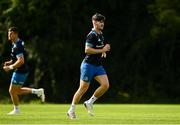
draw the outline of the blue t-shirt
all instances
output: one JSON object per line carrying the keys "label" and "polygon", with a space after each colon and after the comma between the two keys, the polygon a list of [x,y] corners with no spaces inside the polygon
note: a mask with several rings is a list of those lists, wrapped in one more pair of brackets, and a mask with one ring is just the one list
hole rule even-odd
{"label": "blue t-shirt", "polygon": [[27,73],[28,72],[27,59],[27,54],[24,47],[24,41],[23,41],[19,39],[14,43],[13,43],[11,52],[11,56],[14,64],[17,60],[17,57],[22,56],[24,57],[24,64],[19,67],[15,70],[15,72],[20,73]]}
{"label": "blue t-shirt", "polygon": [[[86,39],[85,46],[88,46],[95,49],[102,49],[104,46],[105,45],[104,42],[105,41],[104,38],[103,34],[98,34],[95,30],[91,30],[91,32],[87,35]],[[86,54],[86,55],[84,59],[85,62],[96,65],[102,65],[102,60],[104,59],[100,56],[102,56],[102,53],[98,53],[100,54]]]}

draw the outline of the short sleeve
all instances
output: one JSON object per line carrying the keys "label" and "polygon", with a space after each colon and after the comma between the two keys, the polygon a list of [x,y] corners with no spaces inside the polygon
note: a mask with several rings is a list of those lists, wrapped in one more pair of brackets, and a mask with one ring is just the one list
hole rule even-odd
{"label": "short sleeve", "polygon": [[24,50],[24,46],[23,42],[21,42],[17,44],[16,49],[16,54],[15,52],[16,56],[17,57],[23,56]]}
{"label": "short sleeve", "polygon": [[96,35],[93,33],[91,33],[87,35],[86,40],[85,46],[94,47],[94,42],[96,38]]}

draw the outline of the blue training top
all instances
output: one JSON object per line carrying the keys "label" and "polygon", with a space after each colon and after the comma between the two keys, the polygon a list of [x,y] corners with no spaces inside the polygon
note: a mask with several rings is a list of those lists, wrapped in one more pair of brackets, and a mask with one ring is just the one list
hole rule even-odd
{"label": "blue training top", "polygon": [[20,73],[27,73],[28,72],[27,59],[27,54],[24,47],[24,41],[23,41],[19,39],[14,43],[13,42],[11,53],[11,57],[13,61],[14,64],[17,60],[17,57],[23,56],[24,58],[24,64],[19,67],[15,70],[15,72]]}
{"label": "blue training top", "polygon": [[[105,46],[104,43],[104,38],[103,34],[99,34],[94,30],[92,29],[88,35],[87,35],[86,39],[85,46],[88,46],[95,49],[101,49]],[[100,54],[86,54],[85,58],[84,59],[85,62],[96,65],[102,65],[102,56],[101,58],[102,53],[98,53]]]}

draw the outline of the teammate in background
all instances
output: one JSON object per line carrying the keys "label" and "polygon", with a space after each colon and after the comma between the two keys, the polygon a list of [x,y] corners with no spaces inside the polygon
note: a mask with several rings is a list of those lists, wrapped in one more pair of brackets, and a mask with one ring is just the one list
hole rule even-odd
{"label": "teammate in background", "polygon": [[110,45],[105,43],[102,31],[104,27],[104,25],[105,17],[102,15],[97,13],[92,16],[92,21],[93,27],[89,34],[87,36],[85,44],[85,53],[86,55],[84,59],[81,64],[80,84],[78,89],[74,95],[71,106],[67,113],[67,114],[70,119],[76,119],[75,109],[77,104],[88,89],[91,81],[93,78],[97,81],[99,82],[100,86],[96,89],[94,93],[90,99],[84,102],[84,106],[85,106],[87,110],[89,115],[93,116],[94,115],[93,110],[93,103],[107,91],[109,87],[109,81],[105,70],[102,65],[102,58],[106,58],[106,52],[110,51]]}
{"label": "teammate in background", "polygon": [[12,56],[11,60],[4,63],[3,69],[7,72],[11,70],[15,70],[14,71],[12,75],[11,81],[9,89],[10,96],[14,106],[14,108],[10,113],[9,111],[8,115],[15,115],[20,113],[19,106],[19,95],[27,94],[31,94],[29,93],[35,94],[39,97],[40,97],[42,102],[46,101],[45,100],[44,90],[43,88],[37,89],[23,87],[23,85],[28,75],[28,71],[27,60],[26,58],[27,54],[24,47],[24,41],[20,40],[18,34],[18,29],[15,27],[10,27],[8,31],[8,41],[9,39],[12,43],[11,58]]}

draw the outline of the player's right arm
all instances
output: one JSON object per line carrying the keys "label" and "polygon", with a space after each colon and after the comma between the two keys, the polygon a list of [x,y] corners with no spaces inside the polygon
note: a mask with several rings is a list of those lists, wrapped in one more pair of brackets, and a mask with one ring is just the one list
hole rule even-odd
{"label": "player's right arm", "polygon": [[16,69],[22,65],[24,64],[24,58],[23,54],[19,54],[21,55],[17,55],[17,61],[14,63],[10,65],[6,66],[3,67],[3,69],[7,72],[11,70]]}
{"label": "player's right arm", "polygon": [[91,32],[91,33],[88,34],[86,40],[85,49],[85,53],[88,54],[94,54],[107,53],[105,52],[110,51],[110,44],[106,44],[103,48],[100,49],[99,47],[98,49],[93,46],[95,46],[93,41],[96,41],[97,38],[95,34]]}
{"label": "player's right arm", "polygon": [[17,60],[13,63],[13,60],[12,60],[8,62],[6,62],[6,65],[2,68],[7,72],[11,70],[16,69],[23,65],[24,63],[24,56],[23,52],[24,46],[23,48],[22,42],[21,44],[17,44],[17,48],[15,53],[16,57]]}

